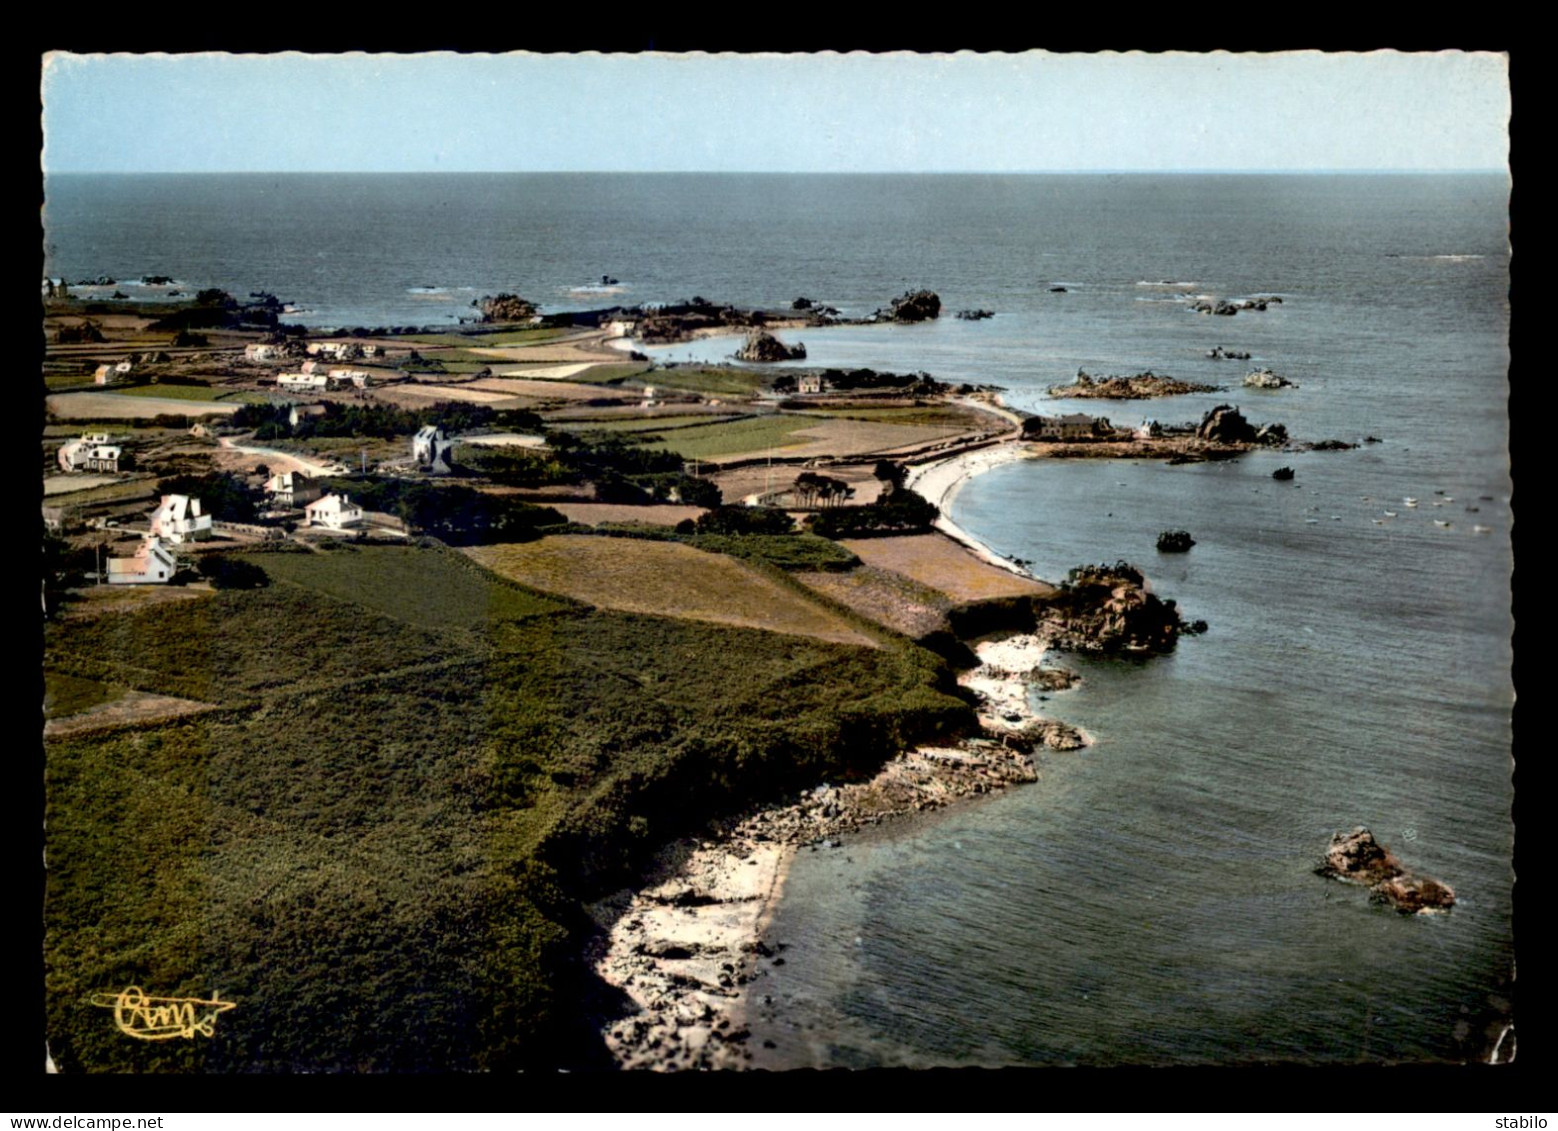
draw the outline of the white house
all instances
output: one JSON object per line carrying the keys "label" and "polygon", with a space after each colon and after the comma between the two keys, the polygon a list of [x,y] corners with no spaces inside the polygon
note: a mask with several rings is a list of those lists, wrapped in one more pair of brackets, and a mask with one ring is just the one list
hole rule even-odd
{"label": "white house", "polygon": [[122,455],[122,447],[109,443],[110,437],[105,433],[90,433],[77,440],[67,442],[58,450],[58,461],[63,471],[70,472],[83,470],[117,472]]}
{"label": "white house", "polygon": [[350,502],[348,496],[335,494],[328,494],[307,505],[305,509],[305,525],[339,530],[362,523],[364,516],[362,508]]}
{"label": "white house", "polygon": [[159,506],[151,517],[150,534],[176,544],[188,541],[208,541],[213,535],[211,515],[202,513],[200,499],[174,494],[163,497]]}
{"label": "white house", "polygon": [[304,374],[311,375],[324,372],[324,364],[317,360],[309,360],[303,362],[300,366],[300,371]]}
{"label": "white house", "polygon": [[373,344],[366,344],[361,347],[364,358],[374,358],[379,356],[381,352],[380,346]]}
{"label": "white house", "polygon": [[98,385],[108,385],[114,380],[115,374],[113,365],[105,363],[98,366],[95,371],[94,376],[94,382]]}
{"label": "white house", "polygon": [[282,347],[274,344],[252,343],[245,346],[245,359],[251,361],[269,361],[281,359],[285,355]]}
{"label": "white house", "polygon": [[1156,420],[1146,419],[1133,435],[1135,439],[1152,439],[1162,437],[1162,427]]}
{"label": "white house", "polygon": [[362,352],[360,347],[350,342],[312,342],[307,345],[307,353],[311,356],[346,360],[356,357]]}
{"label": "white house", "polygon": [[297,389],[318,391],[327,389],[329,382],[327,373],[283,373],[278,375],[277,382],[279,387],[287,389]]}
{"label": "white house", "polygon": [[107,579],[110,584],[124,584],[167,583],[177,570],[177,562],[173,552],[154,536],[149,536],[142,542],[134,556],[126,558],[109,558],[107,564]]}
{"label": "white house", "polygon": [[331,382],[342,384],[349,383],[358,388],[366,388],[370,380],[370,374],[365,371],[345,368],[333,368],[328,371],[328,376]]}
{"label": "white house", "polygon": [[825,386],[823,380],[820,375],[810,374],[803,374],[797,378],[797,387],[800,394],[806,395],[823,393]]}
{"label": "white house", "polygon": [[266,481],[264,489],[274,507],[281,509],[290,509],[305,505],[320,497],[322,490],[310,477],[301,472],[288,471],[276,474]]}
{"label": "white house", "polygon": [[424,425],[413,437],[413,455],[418,464],[435,473],[448,473],[451,469],[447,458],[454,445],[440,429],[433,425]]}

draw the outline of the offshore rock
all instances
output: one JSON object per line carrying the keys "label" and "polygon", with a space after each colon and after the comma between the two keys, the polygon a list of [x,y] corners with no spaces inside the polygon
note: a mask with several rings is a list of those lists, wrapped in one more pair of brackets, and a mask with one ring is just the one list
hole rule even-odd
{"label": "offshore rock", "polygon": [[471,304],[481,310],[481,323],[498,323],[527,321],[535,315],[535,305],[515,294],[505,292],[494,296],[484,296]]}
{"label": "offshore rock", "polygon": [[1271,389],[1297,387],[1294,383],[1268,369],[1262,369],[1249,372],[1243,380],[1243,384],[1247,387]]}
{"label": "offshore rock", "polygon": [[939,317],[941,302],[937,294],[928,290],[920,290],[907,293],[892,300],[890,317],[894,322],[911,323],[934,319]]}
{"label": "offshore rock", "polygon": [[1058,650],[1101,653],[1130,652],[1165,652],[1173,649],[1184,624],[1175,605],[1148,592],[1141,572],[1126,562],[1073,569],[1059,594],[1035,610],[1039,620],[1038,631]]}
{"label": "offshore rock", "polygon": [[1179,553],[1186,552],[1196,543],[1188,531],[1179,530],[1177,531],[1165,531],[1160,534],[1157,540],[1156,547],[1159,552],[1172,553]]}
{"label": "offshore rock", "polygon": [[760,331],[749,336],[735,355],[738,360],[754,362],[772,362],[803,359],[808,355],[804,344],[798,343],[793,346],[787,346],[773,335],[765,331]]}
{"label": "offshore rock", "polygon": [[1218,405],[1207,413],[1196,430],[1196,438],[1223,443],[1253,443],[1256,439],[1256,431],[1235,407],[1228,405]]}
{"label": "offshore rock", "polygon": [[1387,903],[1406,915],[1447,910],[1455,903],[1455,895],[1450,887],[1438,880],[1409,873],[1390,850],[1378,842],[1367,828],[1360,826],[1348,832],[1338,832],[1334,834],[1318,874],[1345,882],[1356,883],[1370,888],[1374,900]]}

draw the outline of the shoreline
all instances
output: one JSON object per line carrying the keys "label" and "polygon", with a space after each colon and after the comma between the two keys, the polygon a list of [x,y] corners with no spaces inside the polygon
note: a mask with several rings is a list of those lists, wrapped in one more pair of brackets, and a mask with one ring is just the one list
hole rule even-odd
{"label": "shoreline", "polygon": [[995,635],[971,643],[982,663],[958,676],[958,683],[976,694],[979,735],[942,746],[920,746],[892,758],[871,780],[834,785],[824,782],[788,802],[759,807],[710,826],[704,835],[679,840],[662,848],[643,887],[622,890],[588,907],[602,931],[585,956],[597,976],[628,999],[628,1014],[601,1021],[601,1035],[618,1068],[634,1070],[737,1069],[751,1066],[748,1021],[768,966],[783,964],[782,945],[765,939],[797,851],[841,849],[844,837],[910,827],[908,818],[1039,779],[1034,753],[1041,748],[1070,752],[1092,744],[1091,735],[1034,711],[1028,703],[1031,685],[1055,692],[1076,685],[1076,676],[1065,669],[1043,668],[1047,643],[1035,634]]}
{"label": "shoreline", "polygon": [[1033,580],[1041,580],[1025,568],[998,553],[952,520],[948,513],[949,507],[963,485],[970,479],[995,467],[1032,457],[1021,441],[1007,440],[994,446],[960,453],[943,460],[911,466],[905,478],[905,486],[919,494],[937,507],[939,514],[933,525],[944,534],[962,545],[985,563]]}

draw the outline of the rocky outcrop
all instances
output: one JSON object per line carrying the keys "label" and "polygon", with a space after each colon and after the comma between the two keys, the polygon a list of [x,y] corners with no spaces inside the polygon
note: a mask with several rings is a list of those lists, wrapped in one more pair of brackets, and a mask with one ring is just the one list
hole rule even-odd
{"label": "rocky outcrop", "polygon": [[1268,369],[1253,370],[1245,376],[1243,383],[1245,387],[1272,389],[1292,387],[1297,387],[1294,383]]}
{"label": "rocky outcrop", "polygon": [[[939,318],[941,302],[937,294],[928,290],[920,290],[907,293],[891,301],[891,308],[887,315],[890,320],[902,323],[914,323]],[[884,313],[879,310],[878,317]]]}
{"label": "rocky outcrop", "polygon": [[774,362],[803,359],[808,355],[804,344],[798,343],[793,346],[788,346],[766,331],[760,331],[749,336],[734,356],[739,360],[753,362]]}
{"label": "rocky outcrop", "polygon": [[1239,307],[1220,299],[1215,301],[1201,300],[1192,304],[1191,309],[1199,313],[1232,316],[1238,313]]}
{"label": "rocky outcrop", "polygon": [[1195,433],[1197,438],[1220,443],[1255,443],[1256,430],[1234,406],[1220,404],[1205,414]]}
{"label": "rocky outcrop", "polygon": [[1128,563],[1118,562],[1113,565],[1086,566],[1073,569],[1058,595],[1036,609],[1037,632],[1047,638],[1053,647],[1063,650],[1100,653],[1131,652],[1160,652],[1172,650],[1184,625],[1173,601],[1163,601],[1147,591],[1142,573]]}
{"label": "rocky outcrop", "polygon": [[1247,351],[1224,350],[1220,345],[1205,353],[1207,358],[1216,360],[1221,359],[1248,360],[1252,355]]}
{"label": "rocky outcrop", "polygon": [[1294,469],[1290,467],[1282,467],[1273,471],[1272,478],[1281,481],[1288,481],[1293,479],[1295,475]]}
{"label": "rocky outcrop", "polygon": [[1316,872],[1320,875],[1369,888],[1374,899],[1388,904],[1403,913],[1413,914],[1448,910],[1455,902],[1454,892],[1449,886],[1435,879],[1415,875],[1407,870],[1390,850],[1378,842],[1367,828],[1360,826],[1348,832],[1337,831],[1333,836],[1323,862]]}
{"label": "rocky outcrop", "polygon": [[994,317],[994,312],[986,309],[966,309],[956,312],[955,318],[962,320],[982,320]]}
{"label": "rocky outcrop", "polygon": [[1073,384],[1068,386],[1050,386],[1049,395],[1070,398],[1122,399],[1145,399],[1190,393],[1216,391],[1217,387],[1178,380],[1162,375],[1154,375],[1150,369],[1137,375],[1123,376],[1094,377],[1079,369]]}
{"label": "rocky outcrop", "polygon": [[1196,543],[1188,531],[1179,530],[1177,531],[1164,531],[1158,536],[1156,547],[1159,552],[1172,553],[1186,552]]}
{"label": "rocky outcrop", "polygon": [[536,313],[534,305],[516,294],[501,293],[495,296],[484,296],[471,304],[481,311],[480,321],[484,323],[498,323],[529,321]]}

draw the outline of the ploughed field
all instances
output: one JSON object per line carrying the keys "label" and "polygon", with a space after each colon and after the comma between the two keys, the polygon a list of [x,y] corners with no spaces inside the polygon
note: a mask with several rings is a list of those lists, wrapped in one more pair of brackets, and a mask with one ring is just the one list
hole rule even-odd
{"label": "ploughed field", "polygon": [[948,596],[958,603],[1013,596],[1048,596],[1056,592],[1052,586],[982,562],[969,551],[943,535],[934,533],[899,537],[845,540],[841,544],[869,565],[901,575]]}
{"label": "ploughed field", "polygon": [[842,617],[734,559],[674,542],[564,534],[533,542],[468,548],[466,553],[495,572],[545,592],[558,593],[603,608],[737,625],[874,648],[876,642]]}
{"label": "ploughed field", "polygon": [[[853,771],[867,773],[898,748],[970,725],[940,660],[904,642],[862,649],[794,632],[803,622],[825,632],[827,619],[795,597],[782,633],[591,608],[513,583],[446,549],[403,546],[244,554],[269,575],[269,586],[177,601],[78,603],[44,627],[51,709],[76,719],[140,696],[196,700],[210,709],[178,718],[125,722],[47,739],[47,1039],[63,1072],[153,1072],[498,1070],[588,1059],[584,974],[575,960],[587,929],[581,903],[621,886],[648,852],[711,813]],[[642,590],[728,590],[729,609],[755,609],[762,575],[711,553],[622,539],[560,539],[575,563],[583,541],[637,564],[626,576]],[[157,997],[221,997],[232,1004],[207,1039],[129,1040],[91,999],[131,986]]]}

